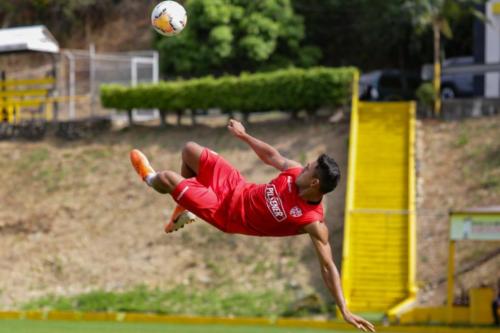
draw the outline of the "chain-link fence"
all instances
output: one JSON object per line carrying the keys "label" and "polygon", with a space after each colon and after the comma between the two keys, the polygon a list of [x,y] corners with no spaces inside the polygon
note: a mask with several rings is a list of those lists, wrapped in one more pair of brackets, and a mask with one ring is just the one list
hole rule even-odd
{"label": "chain-link fence", "polygon": [[[68,96],[60,104],[58,118],[63,119],[75,119],[106,114],[110,111],[101,108],[99,97],[99,88],[102,83],[116,83],[124,85],[134,85],[142,83],[158,82],[159,76],[158,55],[157,51],[143,51],[112,53],[96,53],[92,46],[87,50],[62,50],[58,69],[57,92],[59,96]],[[150,117],[155,115],[153,111],[147,111],[146,115]]]}
{"label": "chain-link fence", "polygon": [[[144,51],[113,53],[96,53],[92,45],[88,50],[62,50],[59,54],[51,55],[48,62],[46,55],[36,54],[20,56],[12,55],[10,59],[15,66],[0,70],[0,139],[20,136],[38,140],[44,136],[49,123],[55,120],[58,125],[57,133],[66,138],[82,137],[81,129],[85,128],[86,135],[96,128],[110,127],[110,111],[101,107],[99,95],[100,84],[117,83],[123,85],[132,85],[157,82],[159,77],[158,55],[157,51]],[[157,117],[156,110],[135,111],[136,117],[149,119]]]}

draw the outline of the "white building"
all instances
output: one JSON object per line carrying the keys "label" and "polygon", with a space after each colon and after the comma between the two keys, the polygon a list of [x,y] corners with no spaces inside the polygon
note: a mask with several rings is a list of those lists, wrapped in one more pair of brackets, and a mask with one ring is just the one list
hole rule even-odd
{"label": "white building", "polygon": [[[484,27],[484,40],[482,44],[480,40],[476,42],[476,47],[480,46],[484,47],[484,64],[496,64],[500,63],[500,0],[491,0],[486,3],[485,8],[485,13],[488,21],[484,24],[480,24]],[[490,72],[485,75],[484,82],[484,96],[486,97],[495,98],[500,97],[500,72]],[[481,33],[476,37],[480,37]]]}

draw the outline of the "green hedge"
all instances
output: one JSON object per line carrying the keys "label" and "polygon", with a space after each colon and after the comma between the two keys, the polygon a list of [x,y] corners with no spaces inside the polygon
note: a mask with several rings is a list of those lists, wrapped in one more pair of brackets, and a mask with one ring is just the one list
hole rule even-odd
{"label": "green hedge", "polygon": [[198,109],[219,108],[225,111],[231,111],[250,112],[276,110],[290,111],[301,110],[315,110],[323,106],[337,106],[349,101],[354,67],[338,68],[287,69],[268,73],[248,74],[243,74],[237,77],[233,76],[226,76],[218,78],[208,77],[189,80],[162,82],[155,84],[145,84],[134,87],[128,87],[112,84],[101,86],[101,102],[104,107],[125,110],[137,108],[153,108],[175,112],[190,109]]}

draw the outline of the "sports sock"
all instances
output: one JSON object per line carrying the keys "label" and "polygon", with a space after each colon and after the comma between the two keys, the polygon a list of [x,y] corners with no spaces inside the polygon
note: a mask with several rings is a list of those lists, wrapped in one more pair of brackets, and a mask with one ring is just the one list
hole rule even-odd
{"label": "sports sock", "polygon": [[156,172],[154,173],[150,173],[145,177],[145,181],[149,186],[153,186],[153,182],[155,177],[156,177],[157,173]]}

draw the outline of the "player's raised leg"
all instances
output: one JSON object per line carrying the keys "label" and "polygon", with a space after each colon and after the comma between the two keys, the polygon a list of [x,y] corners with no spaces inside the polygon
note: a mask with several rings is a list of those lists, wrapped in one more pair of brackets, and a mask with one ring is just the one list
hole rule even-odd
{"label": "player's raised leg", "polygon": [[198,175],[199,171],[200,158],[204,149],[204,147],[194,142],[190,141],[185,144],[185,145],[182,151],[182,156],[181,175],[186,178],[196,177]]}
{"label": "player's raised leg", "polygon": [[[185,178],[189,178],[196,177],[199,171],[200,158],[204,149],[205,148],[195,142],[189,141],[184,146],[181,153],[182,162],[181,167],[181,175]],[[170,223],[181,217],[185,210],[182,206],[176,205],[169,222]]]}
{"label": "player's raised leg", "polygon": [[[159,172],[155,172],[147,158],[143,153],[136,149],[135,149],[130,152],[130,159],[134,168],[143,181],[144,181],[151,187],[158,192],[164,194],[171,194],[174,190],[185,178],[173,171],[167,170]],[[165,232],[169,233],[183,227],[184,225],[195,221],[195,217],[193,213],[188,212],[182,207],[177,205],[169,221],[165,226]]]}

